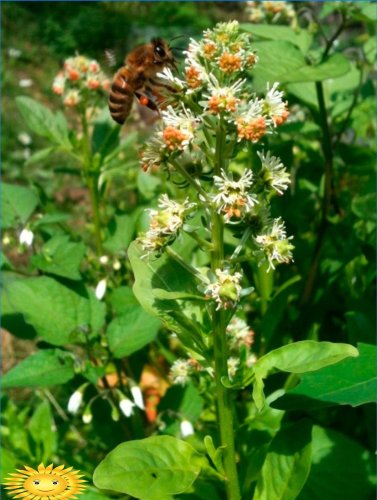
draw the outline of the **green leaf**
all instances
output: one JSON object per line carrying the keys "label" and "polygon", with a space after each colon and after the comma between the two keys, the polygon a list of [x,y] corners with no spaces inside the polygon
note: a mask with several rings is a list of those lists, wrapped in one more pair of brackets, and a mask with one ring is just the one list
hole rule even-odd
{"label": "green leaf", "polygon": [[223,465],[223,453],[221,448],[216,449],[211,436],[207,434],[204,438],[204,442],[207,453],[211,459],[217,471],[221,474],[225,475],[225,473]]}
{"label": "green leaf", "polygon": [[32,258],[32,264],[42,271],[74,280],[81,280],[81,275],[79,269],[82,260],[86,251],[86,246],[82,243],[74,243],[69,241],[69,235],[58,235],[53,237],[43,246],[39,255],[34,255]]}
{"label": "green leaf", "polygon": [[358,350],[354,347],[348,344],[325,342],[319,342],[308,340],[292,343],[272,351],[258,359],[254,366],[254,371],[264,378],[270,371],[276,369],[282,371],[293,373],[303,373],[318,370],[324,367],[338,362],[345,358],[352,356],[358,356]]}
{"label": "green leaf", "polygon": [[321,81],[339,77],[349,72],[350,66],[348,59],[341,54],[333,54],[324,62],[317,65],[308,65],[303,55],[297,47],[291,43],[283,41],[264,41],[262,42],[256,42],[252,45],[257,51],[260,59],[258,64],[252,72],[254,79],[254,85],[258,92],[265,92],[267,81],[271,85],[275,82],[284,83]]}
{"label": "green leaf", "polygon": [[27,324],[32,325],[41,338],[54,345],[63,345],[78,338],[83,339],[80,329],[84,327],[96,333],[103,325],[105,317],[105,305],[97,300],[93,292],[82,287],[79,294],[62,285],[52,278],[46,277],[36,277],[27,279],[7,280],[4,286],[4,294],[12,310],[8,308],[7,313],[22,313]]}
{"label": "green leaf", "polygon": [[68,126],[65,118],[62,113],[53,113],[47,108],[33,99],[21,96],[16,98],[16,103],[26,124],[31,130],[55,143],[70,149],[71,145],[68,135]]}
{"label": "green leaf", "polygon": [[132,217],[126,214],[116,215],[110,222],[107,230],[106,237],[104,243],[104,248],[110,252],[115,253],[122,250],[126,250],[132,240],[135,230],[135,223]]}
{"label": "green leaf", "polygon": [[284,41],[265,41],[261,42],[253,42],[253,48],[257,51],[259,58],[259,62],[252,71],[253,82],[257,92],[265,92],[267,81],[271,85],[275,82],[285,83],[290,81],[290,77],[298,68],[306,66],[305,58],[299,49],[291,43]]}
{"label": "green leaf", "polygon": [[295,500],[302,489],[306,481],[309,474],[311,463],[311,424],[307,421],[301,421],[279,431],[270,444],[267,455],[258,480],[253,500]]}
{"label": "green leaf", "polygon": [[35,410],[28,424],[29,431],[36,445],[37,449],[36,457],[38,462],[45,462],[49,460],[56,448],[56,438],[55,425],[52,414],[50,405],[47,401],[43,401]]}
{"label": "green leaf", "polygon": [[2,388],[5,389],[17,387],[47,387],[59,384],[63,384],[73,378],[74,374],[74,361],[71,355],[65,351],[57,349],[47,349],[36,352],[19,363],[2,377]]}
{"label": "green leaf", "polygon": [[376,346],[365,344],[358,344],[359,357],[346,359],[339,363],[333,366],[329,366],[315,372],[302,375],[301,380],[297,386],[272,404],[273,407],[281,409],[306,409],[333,405],[338,404],[348,404],[355,406],[371,402],[376,402],[376,377],[375,363],[377,351]]}
{"label": "green leaf", "polygon": [[271,372],[276,370],[293,373],[303,373],[318,370],[324,367],[338,362],[347,357],[354,356],[358,356],[358,352],[356,348],[348,344],[325,342],[317,342],[308,340],[290,344],[274,350],[263,356],[253,365],[254,379],[250,379],[249,383],[253,381],[253,399],[258,409],[262,408],[264,404],[264,398],[263,389],[264,385],[263,380]]}
{"label": "green leaf", "polygon": [[312,465],[308,479],[302,491],[297,498],[301,500],[332,500],[336,499],[349,500],[374,498],[375,489],[368,479],[369,470],[374,470],[373,461],[370,453],[358,443],[335,431],[322,428],[314,425],[312,435]]}
{"label": "green leaf", "polygon": [[131,304],[128,310],[124,310],[124,314],[112,320],[107,329],[107,337],[110,348],[116,358],[121,358],[132,354],[154,340],[160,327],[160,321],[146,313],[139,303],[135,306]]}
{"label": "green leaf", "polygon": [[56,151],[56,147],[49,147],[37,151],[30,156],[25,162],[25,166],[29,166],[41,162],[45,160],[52,154]]}
{"label": "green leaf", "polygon": [[330,79],[334,79],[347,74],[350,70],[350,64],[347,58],[341,54],[335,53],[324,62],[314,66],[307,65],[301,68],[297,68],[293,74],[289,76],[287,75],[280,81],[289,82],[300,82],[321,81]]}
{"label": "green leaf", "polygon": [[135,277],[135,283],[133,289],[135,296],[146,311],[162,320],[165,325],[179,335],[182,342],[189,348],[201,352],[204,347],[201,336],[204,321],[202,308],[199,301],[170,299],[161,299],[155,296],[156,289],[158,295],[161,289],[173,293],[182,292],[197,295],[197,285],[195,279],[189,271],[165,254],[159,258],[151,259],[141,259],[142,252],[135,242],[129,246],[128,254]]}
{"label": "green leaf", "polygon": [[[199,392],[193,384],[190,383],[184,387],[177,385],[171,386],[166,393],[158,406],[159,413],[165,412],[169,416],[172,412],[176,415],[178,415],[181,420],[186,419],[193,423],[197,421],[202,412],[204,403],[203,399]],[[167,422],[167,426],[164,430],[165,433],[170,434],[178,434],[180,431],[180,423],[175,417],[174,420]]]}
{"label": "green leaf", "polygon": [[201,468],[201,458],[192,446],[185,442],[169,436],[155,436],[140,440],[136,440],[123,443],[110,452],[94,471],[93,480],[95,485],[99,488],[121,492],[140,499],[159,500],[169,495],[176,495],[187,491],[199,475]]}
{"label": "green leaf", "polygon": [[93,153],[99,153],[103,157],[105,157],[119,145],[119,141],[120,127],[116,126],[111,118],[106,106],[101,112],[95,121],[92,137],[92,145]]}
{"label": "green leaf", "polygon": [[20,186],[2,183],[1,192],[1,211],[2,215],[1,220],[1,228],[6,229],[25,224],[35,209],[38,203],[38,198],[34,192],[27,188]]}
{"label": "green leaf", "polygon": [[161,184],[161,180],[156,177],[146,173],[140,170],[137,178],[137,186],[139,191],[143,196],[147,200],[149,200],[156,196],[157,190]]}
{"label": "green leaf", "polygon": [[306,54],[312,42],[313,37],[308,30],[303,29],[299,30],[295,30],[288,26],[283,26],[264,24],[241,24],[240,29],[252,34],[261,39],[284,41],[289,42],[301,49],[302,53]]}

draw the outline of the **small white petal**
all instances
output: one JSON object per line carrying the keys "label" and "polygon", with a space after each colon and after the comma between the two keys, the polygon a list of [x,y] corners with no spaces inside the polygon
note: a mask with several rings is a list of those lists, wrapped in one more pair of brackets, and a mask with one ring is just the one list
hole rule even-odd
{"label": "small white petal", "polygon": [[19,86],[23,88],[27,88],[32,86],[33,84],[33,80],[29,79],[21,79],[19,82]]}
{"label": "small white petal", "polygon": [[89,412],[83,414],[82,419],[85,424],[87,424],[91,423],[92,419],[93,418],[91,413]]}
{"label": "small white petal", "polygon": [[109,257],[106,255],[102,255],[99,259],[100,263],[104,265],[106,265],[109,261]]}
{"label": "small white petal", "polygon": [[142,391],[141,391],[140,387],[135,385],[131,387],[131,392],[135,403],[137,407],[143,410],[145,409],[144,404]]}
{"label": "small white petal", "polygon": [[67,408],[69,413],[76,414],[82,402],[82,393],[79,391],[75,391],[71,396],[69,400]]}
{"label": "small white petal", "polygon": [[122,399],[119,403],[119,406],[122,412],[126,417],[130,417],[133,413],[133,409],[135,405],[130,399],[124,398],[126,399]]}
{"label": "small white petal", "polygon": [[190,421],[186,420],[183,420],[180,425],[180,431],[183,438],[187,437],[194,434],[195,432],[193,426]]}
{"label": "small white petal", "polygon": [[32,244],[34,237],[34,233],[30,230],[26,228],[24,228],[21,232],[19,236],[19,240],[20,244],[25,245],[30,247]]}
{"label": "small white petal", "polygon": [[98,300],[101,300],[104,296],[106,292],[107,285],[107,281],[106,279],[102,279],[97,285],[95,290],[95,294]]}

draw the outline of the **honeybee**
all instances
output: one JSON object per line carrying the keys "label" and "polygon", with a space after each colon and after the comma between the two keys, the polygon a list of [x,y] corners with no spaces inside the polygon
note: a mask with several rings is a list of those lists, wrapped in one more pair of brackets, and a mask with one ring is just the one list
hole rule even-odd
{"label": "honeybee", "polygon": [[126,58],[124,66],[120,68],[114,76],[110,91],[109,100],[109,108],[112,118],[118,123],[122,125],[129,115],[135,95],[141,104],[155,111],[159,111],[156,102],[156,97],[159,95],[158,88],[173,89],[158,80],[157,74],[166,67],[175,67],[175,59],[171,49],[166,41],[159,38],[155,38],[149,43],[135,48]]}

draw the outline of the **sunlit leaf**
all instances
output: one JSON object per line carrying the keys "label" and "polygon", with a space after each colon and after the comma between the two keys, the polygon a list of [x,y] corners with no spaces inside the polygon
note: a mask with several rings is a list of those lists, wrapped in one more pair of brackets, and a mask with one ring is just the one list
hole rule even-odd
{"label": "sunlit leaf", "polygon": [[93,481],[98,488],[116,491],[127,494],[136,498],[155,500],[159,500],[169,495],[176,495],[187,491],[199,475],[201,468],[201,459],[192,446],[185,442],[169,436],[154,436],[141,440],[136,440],[123,443],[110,452],[94,471]]}

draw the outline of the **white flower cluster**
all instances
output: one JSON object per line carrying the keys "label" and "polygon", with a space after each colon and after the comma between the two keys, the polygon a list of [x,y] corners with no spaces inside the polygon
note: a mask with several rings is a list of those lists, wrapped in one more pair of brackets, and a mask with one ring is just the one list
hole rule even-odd
{"label": "white flower cluster", "polygon": [[261,161],[262,165],[262,169],[260,173],[260,176],[267,187],[275,190],[278,194],[282,195],[287,188],[290,183],[290,177],[279,157],[272,156],[269,151],[265,156],[264,152],[257,152],[258,155]]}
{"label": "white flower cluster", "polygon": [[275,265],[279,263],[287,263],[293,260],[291,250],[295,247],[289,242],[293,237],[287,237],[284,221],[280,217],[273,220],[273,223],[266,233],[257,236],[255,240],[257,244],[263,252],[269,264],[268,271],[275,269]]}
{"label": "white flower cluster", "polygon": [[99,63],[95,60],[91,60],[83,56],[77,55],[77,56],[66,59],[64,63],[63,70],[58,73],[54,79],[52,89],[54,93],[63,97],[64,105],[68,107],[74,107],[80,103],[83,99],[92,98],[99,90],[108,90],[111,82],[105,76],[101,70]]}
{"label": "white flower cluster", "polygon": [[245,3],[245,11],[249,16],[250,23],[266,23],[293,24],[296,20],[296,13],[291,3],[282,1],[249,1]]}
{"label": "white flower cluster", "polygon": [[178,358],[180,359],[175,360],[170,369],[169,378],[172,382],[174,384],[182,385],[186,385],[190,379],[190,375],[192,374],[193,370],[192,362],[191,364],[189,359]]}
{"label": "white flower cluster", "polygon": [[242,289],[240,283],[242,276],[238,271],[232,275],[228,269],[216,269],[216,281],[207,286],[204,293],[209,297],[213,299],[217,304],[216,310],[222,309],[227,309],[235,306],[240,300]]}
{"label": "white flower cluster", "polygon": [[251,210],[258,201],[249,191],[252,184],[253,175],[251,170],[245,170],[241,177],[236,181],[226,175],[226,174],[222,169],[220,178],[219,176],[214,176],[214,183],[219,192],[212,197],[212,198],[220,213],[224,213],[224,220],[227,222],[231,222],[233,218],[237,222],[242,219],[243,215]]}
{"label": "white flower cluster", "polygon": [[249,94],[246,87],[245,70],[251,69],[258,61],[257,53],[251,49],[250,34],[240,32],[238,21],[217,24],[214,29],[205,31],[201,41],[191,40],[185,58],[185,80],[175,77],[168,67],[157,76],[161,80],[178,91],[167,95],[167,102],[175,102],[175,106],[169,106],[162,113],[162,128],[156,132],[155,138],[145,149],[142,160],[144,170],[159,166],[171,156],[187,152],[192,153],[200,148],[200,132],[208,115],[224,116],[227,123],[233,126],[233,130],[239,143],[243,141],[256,143],[266,135],[273,132],[277,126],[282,125],[288,118],[287,104],[283,99],[283,92],[279,91],[277,81],[271,86],[267,85],[266,94],[264,98]]}
{"label": "white flower cluster", "polygon": [[170,199],[167,194],[162,194],[159,199],[158,206],[161,210],[149,209],[150,218],[150,228],[145,234],[138,238],[142,248],[147,252],[144,256],[155,253],[159,254],[165,247],[174,241],[188,216],[196,209],[196,203],[190,203],[187,198],[182,204]]}
{"label": "white flower cluster", "polygon": [[238,317],[234,316],[226,328],[226,332],[228,337],[230,349],[237,351],[242,346],[250,348],[254,342],[254,331],[250,329],[246,322],[242,319]]}

